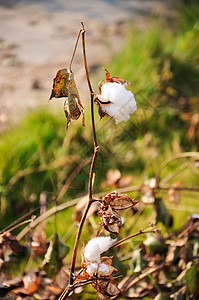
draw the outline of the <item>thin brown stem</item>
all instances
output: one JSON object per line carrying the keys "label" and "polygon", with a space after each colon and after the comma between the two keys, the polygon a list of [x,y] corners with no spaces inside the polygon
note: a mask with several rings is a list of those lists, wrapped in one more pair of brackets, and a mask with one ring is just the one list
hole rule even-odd
{"label": "thin brown stem", "polygon": [[92,203],[93,202],[89,200],[83,214],[80,222],[78,231],[77,233],[74,247],[73,252],[71,264],[70,271],[70,285],[72,285],[74,281],[74,277],[73,277],[75,266],[76,259],[78,247],[81,234],[85,220],[86,220],[87,214]]}
{"label": "thin brown stem", "polygon": [[71,70],[73,60],[76,52],[77,47],[81,32],[82,32],[82,29],[80,29],[78,33],[77,38],[74,49],[72,55],[70,62],[69,68],[72,73],[72,68]]}
{"label": "thin brown stem", "polygon": [[150,230],[142,231],[142,230],[137,233],[130,235],[118,241],[111,245],[113,246],[109,247],[111,248],[115,247],[128,240],[134,237],[138,236],[142,234],[150,233],[154,233],[157,232],[157,229],[154,229]]}
{"label": "thin brown stem", "polygon": [[[94,168],[99,148],[97,145],[96,133],[95,128],[94,118],[93,99],[93,92],[90,80],[88,69],[86,56],[85,41],[85,33],[84,24],[82,23],[81,22],[82,28],[80,31],[82,35],[82,42],[83,54],[85,70],[87,80],[89,89],[90,90],[91,110],[91,117],[92,127],[94,146],[94,152],[90,170],[89,178],[88,191],[89,197],[87,205],[82,216],[77,234],[74,246],[71,264],[70,273],[70,286],[73,285],[74,279],[73,275],[74,273],[76,259],[79,242],[81,234],[88,212],[93,201],[93,180]],[[63,299],[66,297],[64,296],[65,297],[61,299]]]}
{"label": "thin brown stem", "polygon": [[28,219],[30,220],[26,220],[16,225],[4,232],[0,235],[2,237],[8,233],[12,231],[25,224],[29,223],[33,221],[33,219]]}
{"label": "thin brown stem", "polygon": [[88,85],[90,92],[91,102],[91,114],[92,128],[94,144],[95,149],[97,146],[97,142],[95,126],[94,117],[94,112],[93,105],[94,99],[93,101],[94,95],[93,90],[91,84],[88,69],[86,54],[85,41],[85,30],[83,22],[81,22],[82,26],[82,42],[83,54],[85,70]]}

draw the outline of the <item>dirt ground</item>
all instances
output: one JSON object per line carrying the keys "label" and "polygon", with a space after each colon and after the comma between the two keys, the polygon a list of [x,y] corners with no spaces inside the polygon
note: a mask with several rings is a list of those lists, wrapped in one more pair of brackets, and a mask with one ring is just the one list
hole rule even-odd
{"label": "dirt ground", "polygon": [[[102,72],[102,66],[106,67],[112,55],[118,52],[124,44],[126,34],[129,24],[136,26],[146,26],[147,19],[153,13],[160,14],[165,14],[169,1],[166,8],[163,1],[149,1],[143,0],[139,1],[111,0],[107,1],[99,0],[91,0],[83,1],[79,0],[67,1],[63,0],[51,1],[53,0],[33,1],[24,0],[20,1],[8,0],[0,1],[0,132],[8,128],[11,123],[17,123],[26,112],[40,105],[46,106],[50,104],[53,109],[53,104],[47,102],[52,88],[52,80],[55,76],[57,70],[68,66],[78,31],[80,28],[80,22],[83,21],[86,29],[86,36],[87,58],[91,76],[98,72]],[[85,79],[81,48],[80,43],[73,65],[73,70],[82,100],[85,106],[89,98],[87,84]],[[61,106],[63,101],[58,100]]]}

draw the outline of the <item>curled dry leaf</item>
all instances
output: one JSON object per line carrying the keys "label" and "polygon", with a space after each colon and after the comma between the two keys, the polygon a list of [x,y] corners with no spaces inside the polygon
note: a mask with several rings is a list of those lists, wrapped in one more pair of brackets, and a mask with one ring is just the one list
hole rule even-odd
{"label": "curled dry leaf", "polygon": [[22,249],[22,247],[17,240],[15,236],[13,236],[10,232],[6,232],[0,236],[0,269],[1,267],[5,261],[9,261],[10,259],[10,254],[14,253],[12,254],[18,255]]}
{"label": "curled dry leaf", "polygon": [[76,85],[74,78],[74,73],[69,69],[60,69],[57,73],[53,83],[53,89],[50,96],[49,101],[53,98],[60,98],[65,97],[66,99],[64,105],[64,109],[65,115],[67,119],[67,129],[69,125],[69,124],[74,121],[78,119],[82,113],[82,125],[84,126],[85,122],[84,121],[84,109],[82,103],[81,103],[79,94]]}
{"label": "curled dry leaf", "polygon": [[108,194],[107,194],[102,201],[103,205],[109,205],[113,208],[112,209],[118,210],[122,210],[127,209],[132,207],[138,203],[138,201],[133,199],[133,201],[128,195],[124,194],[120,194],[120,195],[116,192],[112,192]]}
{"label": "curled dry leaf", "polygon": [[120,227],[122,226],[122,220],[120,216],[117,211],[119,210],[123,210],[132,207],[138,203],[138,201],[134,200],[133,200],[128,196],[124,194],[118,195],[118,193],[117,192],[113,192],[108,194],[102,199],[100,208],[98,211],[98,215],[100,216],[101,220],[101,224],[108,232],[119,234]]}

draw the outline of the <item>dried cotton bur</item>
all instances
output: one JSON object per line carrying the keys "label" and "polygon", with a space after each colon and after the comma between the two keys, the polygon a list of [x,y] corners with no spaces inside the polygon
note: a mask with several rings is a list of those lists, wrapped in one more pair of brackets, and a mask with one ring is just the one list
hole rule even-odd
{"label": "dried cotton bur", "polygon": [[67,119],[67,129],[71,122],[72,122],[78,119],[82,113],[82,123],[83,127],[85,125],[84,116],[84,109],[82,104],[80,100],[80,98],[76,84],[74,78],[74,73],[69,69],[61,69],[57,72],[56,76],[53,81],[53,87],[49,101],[53,98],[60,98],[65,97],[66,99],[64,103],[64,109],[65,115]]}
{"label": "dried cotton bur", "polygon": [[126,121],[130,118],[130,114],[134,113],[137,108],[136,102],[134,96],[132,92],[127,90],[126,87],[131,83],[128,83],[123,79],[119,77],[110,77],[110,73],[105,69],[106,72],[105,79],[106,80],[99,84],[99,93],[95,100],[99,107],[99,114],[101,118],[107,116],[115,119],[116,125],[122,121]]}
{"label": "dried cotton bur", "polygon": [[98,215],[100,216],[101,220],[101,226],[102,226],[108,231],[112,233],[119,234],[120,227],[122,226],[122,221],[121,217],[117,211],[124,210],[132,207],[138,203],[139,202],[133,199],[133,201],[128,195],[124,194],[119,195],[117,192],[112,192],[108,194],[101,200],[101,206],[99,210],[98,211]]}
{"label": "dried cotton bur", "polygon": [[114,281],[113,272],[118,270],[113,267],[112,264],[113,257],[100,257],[101,254],[108,250],[111,246],[117,239],[113,239],[109,236],[107,237],[97,237],[90,240],[87,245],[83,245],[81,252],[82,258],[82,267],[83,271],[82,274],[76,276],[77,281],[79,281],[87,279],[91,280],[92,286],[96,289],[98,293],[98,298],[101,294],[105,297],[110,297],[116,295],[120,292],[119,288],[117,287],[117,283]]}

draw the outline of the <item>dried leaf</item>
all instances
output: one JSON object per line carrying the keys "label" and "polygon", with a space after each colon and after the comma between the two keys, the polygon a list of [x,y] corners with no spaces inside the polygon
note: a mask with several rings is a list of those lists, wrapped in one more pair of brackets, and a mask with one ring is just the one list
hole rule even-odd
{"label": "dried leaf", "polygon": [[74,80],[74,75],[71,71],[70,73],[69,79],[66,83],[66,85],[68,92],[68,96],[66,100],[64,105],[64,109],[67,120],[67,129],[71,122],[77,120],[80,116],[82,112],[82,123],[83,127],[85,125],[84,118],[84,109],[80,100],[79,94]]}
{"label": "dried leaf", "polygon": [[67,285],[69,282],[69,277],[67,273],[66,272],[66,268],[64,267],[62,267],[56,276],[56,282],[60,288],[64,289]]}
{"label": "dried leaf", "polygon": [[57,72],[56,76],[53,81],[53,89],[51,93],[51,95],[49,99],[50,101],[53,97],[54,98],[68,97],[68,92],[66,84],[68,82],[70,74],[70,70],[68,69],[61,69]]}
{"label": "dried leaf", "polygon": [[120,216],[116,211],[112,209],[110,205],[109,205],[106,207],[103,206],[103,203],[102,206],[99,210],[98,213],[99,217],[100,215],[101,221],[101,225],[108,231],[112,233],[116,233],[117,234],[119,233],[119,229],[122,225],[122,220]]}
{"label": "dried leaf", "polygon": [[82,113],[82,124],[84,127],[84,109],[82,103],[81,103],[79,95],[74,78],[74,73],[69,69],[62,69],[57,72],[55,79],[54,77],[53,89],[49,101],[53,98],[57,98],[66,97],[66,99],[64,105],[64,109],[65,115],[67,119],[67,129],[71,122],[77,120],[80,116]]}
{"label": "dried leaf", "polygon": [[9,231],[4,237],[5,241],[5,245],[9,246],[9,247],[15,255],[18,255],[19,254],[21,250],[21,246],[17,240],[15,236],[13,236]]}
{"label": "dried leaf", "polygon": [[111,198],[110,203],[110,205],[113,209],[118,210],[122,210],[127,209],[132,207],[138,203],[139,202],[133,199],[133,201],[128,195],[124,194],[121,195],[117,195],[119,196],[117,197],[116,198],[112,200]]}

